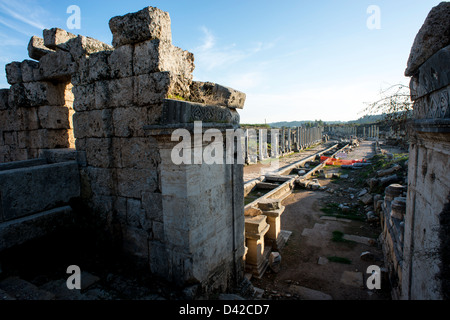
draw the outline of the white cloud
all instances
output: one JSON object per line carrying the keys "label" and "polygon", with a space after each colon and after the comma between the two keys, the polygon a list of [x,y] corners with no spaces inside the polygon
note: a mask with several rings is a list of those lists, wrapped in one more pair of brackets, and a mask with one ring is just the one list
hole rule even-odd
{"label": "white cloud", "polygon": [[14,19],[22,22],[37,29],[41,30],[45,29],[45,25],[39,20],[48,13],[44,9],[33,2],[28,1],[24,2],[25,1],[7,0],[0,0],[0,10]]}
{"label": "white cloud", "polygon": [[203,34],[201,45],[191,50],[194,53],[196,62],[196,69],[201,73],[207,73],[220,68],[223,70],[231,66],[235,66],[237,63],[249,58],[259,52],[272,48],[274,44],[272,43],[265,43],[261,42],[253,43],[247,48],[238,47],[235,43],[232,44],[218,45],[216,37],[211,30],[204,26],[200,28]]}

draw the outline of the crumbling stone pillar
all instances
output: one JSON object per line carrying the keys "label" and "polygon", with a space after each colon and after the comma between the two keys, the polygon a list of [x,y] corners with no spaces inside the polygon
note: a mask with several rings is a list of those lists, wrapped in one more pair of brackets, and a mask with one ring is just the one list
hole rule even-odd
{"label": "crumbling stone pillar", "polygon": [[266,233],[270,230],[270,225],[266,221],[268,216],[262,215],[251,217],[249,216],[245,217],[245,230],[246,246],[248,249],[245,259],[246,270],[256,276],[261,277],[264,273],[268,265],[268,259],[271,251],[270,247],[266,247],[264,238]]}
{"label": "crumbling stone pillar", "polygon": [[[228,142],[226,130],[236,130],[240,119],[234,109],[173,100],[166,100],[163,107],[164,116],[159,124],[146,126],[146,133],[157,140],[161,158],[160,170],[162,205],[162,215],[164,239],[160,244],[158,253],[152,258],[156,273],[167,278],[181,286],[191,284],[198,284],[203,288],[220,288],[224,290],[243,276],[244,235],[243,188],[243,164],[239,164],[237,156],[233,153],[232,163],[227,162],[227,149],[224,153],[220,163],[207,164],[203,158],[205,150],[212,147],[223,149],[231,142],[236,148],[240,141]],[[172,141],[172,135],[176,129],[184,129],[192,138],[184,144],[183,153],[190,155],[181,163],[174,163],[173,153],[180,141],[176,139]],[[217,137],[212,145],[202,137],[208,129],[215,129]],[[203,121],[203,127],[198,127],[193,121]],[[224,123],[219,123],[219,119],[229,119]]]}
{"label": "crumbling stone pillar", "polygon": [[281,227],[281,216],[285,209],[285,207],[281,205],[281,199],[266,199],[258,202],[258,206],[263,215],[267,216],[267,220],[266,220],[270,227],[268,231],[265,236],[267,244],[272,246],[272,249],[277,250],[284,244],[281,243],[283,239],[280,237]]}
{"label": "crumbling stone pillar", "polygon": [[443,2],[431,10],[422,27],[415,38],[405,75],[411,77],[411,97],[414,102],[414,118],[410,150],[408,174],[408,191],[406,208],[402,292],[402,299],[448,299],[450,295],[450,270],[448,262],[450,257],[449,236],[450,176],[449,172],[450,146],[450,77],[450,3]]}

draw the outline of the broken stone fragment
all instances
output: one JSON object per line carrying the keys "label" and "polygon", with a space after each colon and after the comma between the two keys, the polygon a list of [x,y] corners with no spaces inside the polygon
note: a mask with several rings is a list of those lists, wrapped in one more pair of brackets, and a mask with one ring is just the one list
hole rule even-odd
{"label": "broken stone fragment", "polygon": [[375,258],[374,254],[368,251],[361,253],[360,258],[362,259],[360,260],[367,261],[374,261],[375,259]]}
{"label": "broken stone fragment", "polygon": [[82,36],[77,36],[77,37],[69,40],[66,44],[68,49],[72,55],[75,60],[81,59],[81,57],[92,54],[97,52],[106,51],[111,51],[115,49],[107,44],[93,38]]}
{"label": "broken stone fragment", "polygon": [[366,205],[373,203],[373,198],[371,194],[369,193],[367,193],[361,197],[360,198],[359,200]]}
{"label": "broken stone fragment", "polygon": [[272,211],[277,210],[282,208],[281,201],[280,199],[264,199],[258,202],[258,204],[259,209],[260,209],[263,211]]}
{"label": "broken stone fragment", "polygon": [[404,216],[406,212],[406,197],[397,197],[392,201],[391,206],[391,217],[401,220],[403,220]]}
{"label": "broken stone fragment", "polygon": [[260,209],[253,207],[248,208],[250,209],[245,210],[245,211],[244,215],[246,216],[253,217],[262,215],[262,211]]}
{"label": "broken stone fragment", "polygon": [[43,30],[43,34],[44,46],[48,48],[56,50],[57,49],[65,50],[68,51],[69,49],[67,46],[67,42],[72,39],[76,38],[77,36],[62,29],[58,28],[54,28],[50,29],[47,29]]}
{"label": "broken stone fragment", "polygon": [[51,52],[55,51],[48,48],[44,45],[44,39],[41,38],[36,36],[33,36],[30,40],[28,46],[28,54],[31,59],[37,60],[39,61],[42,57]]}
{"label": "broken stone fragment", "polygon": [[245,93],[217,84],[209,82],[203,82],[193,81],[191,87],[191,101],[215,105],[224,106],[230,108],[243,109],[245,103],[246,97]]}
{"label": "broken stone fragment", "polygon": [[379,177],[383,177],[393,173],[396,171],[400,170],[402,167],[398,164],[388,169],[382,170],[377,171],[377,176]]}
{"label": "broken stone fragment", "polygon": [[194,64],[194,55],[191,53],[174,46],[169,42],[156,39],[142,42],[136,45],[134,50],[133,61],[134,74],[137,75],[159,72],[168,71],[178,75],[182,75],[187,79],[192,80],[192,73],[195,67]]}
{"label": "broken stone fragment", "polygon": [[172,39],[171,28],[171,22],[169,14],[157,8],[149,6],[137,12],[127,14],[123,16],[117,16],[110,19],[109,24],[110,29],[113,35],[113,39],[112,43],[115,48],[128,44],[132,44],[142,42],[147,40],[156,39],[167,41],[171,43]]}
{"label": "broken stone fragment", "polygon": [[405,76],[413,76],[421,65],[437,52],[441,49],[449,45],[450,45],[450,2],[441,2],[440,4],[433,8],[428,15],[423,25],[416,36],[411,51],[405,73]]}
{"label": "broken stone fragment", "polygon": [[272,271],[276,273],[278,273],[281,269],[281,255],[277,252],[271,252],[270,256],[269,257],[269,266]]}

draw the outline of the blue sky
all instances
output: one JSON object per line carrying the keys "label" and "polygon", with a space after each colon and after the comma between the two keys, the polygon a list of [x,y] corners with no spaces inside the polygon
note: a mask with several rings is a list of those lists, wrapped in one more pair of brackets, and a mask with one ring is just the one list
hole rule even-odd
{"label": "blue sky", "polygon": [[[42,36],[43,28],[60,27],[73,33],[89,36],[111,44],[112,36],[107,23],[111,17],[137,11],[147,6],[154,6],[168,12],[171,16],[173,44],[195,54],[194,80],[215,82],[245,92],[247,99],[244,110],[240,111],[242,123],[256,123],[303,120],[345,121],[357,119],[361,116],[366,103],[377,100],[380,90],[396,83],[408,84],[410,79],[403,77],[412,44],[429,11],[442,1],[426,0],[335,0],[313,1],[289,0],[272,1],[262,0],[214,0],[108,1],[0,0],[0,88],[10,87],[6,81],[4,67],[8,62],[28,59],[27,44],[32,35]],[[71,4],[81,8],[81,29],[68,30],[67,21],[71,14],[66,11]],[[372,19],[374,12],[367,9],[372,5],[379,7],[380,29],[368,29],[367,21]]]}

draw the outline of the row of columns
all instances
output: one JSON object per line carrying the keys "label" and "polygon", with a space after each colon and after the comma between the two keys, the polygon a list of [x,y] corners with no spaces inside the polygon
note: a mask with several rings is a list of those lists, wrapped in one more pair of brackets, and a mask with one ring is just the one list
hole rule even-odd
{"label": "row of columns", "polygon": [[243,144],[246,163],[256,163],[270,157],[273,158],[277,158],[287,153],[300,151],[323,141],[324,134],[324,128],[322,127],[306,128],[302,127],[297,128],[265,129],[248,129],[244,131],[244,138]]}

